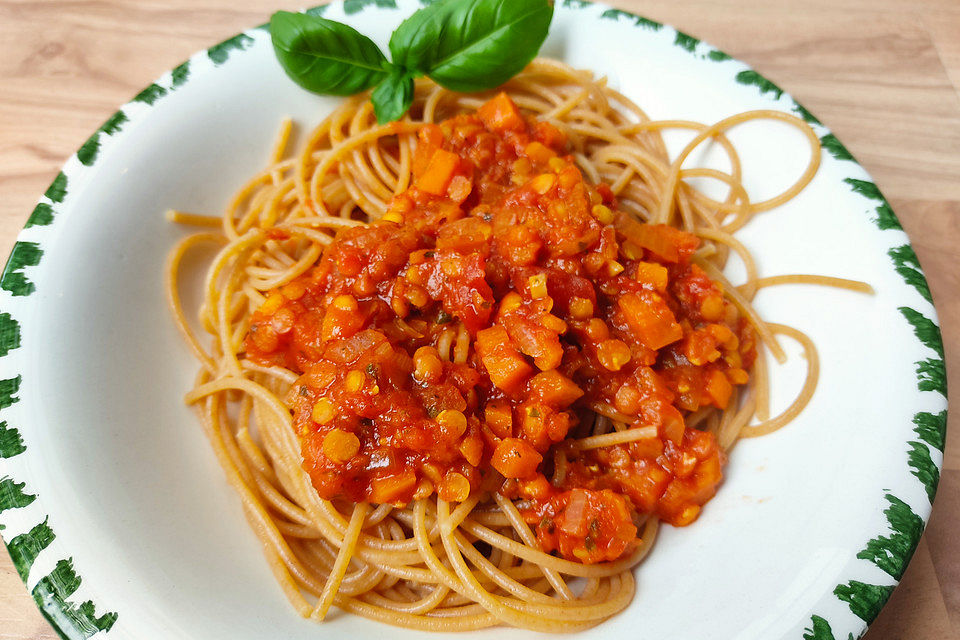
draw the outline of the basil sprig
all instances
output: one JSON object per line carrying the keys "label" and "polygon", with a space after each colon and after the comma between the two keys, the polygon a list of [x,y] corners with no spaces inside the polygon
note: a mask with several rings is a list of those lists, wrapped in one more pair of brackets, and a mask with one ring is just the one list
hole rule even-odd
{"label": "basil sprig", "polygon": [[376,86],[371,97],[378,122],[385,123],[402,117],[412,104],[415,77],[427,76],[446,88],[463,92],[484,90],[500,85],[524,68],[537,54],[546,36],[553,13],[553,2],[549,0],[442,0],[416,11],[394,31],[389,42],[392,61],[388,60],[373,41],[347,25],[317,16],[279,11],[271,18],[270,31],[277,58],[287,75],[303,88],[318,94],[350,95]]}

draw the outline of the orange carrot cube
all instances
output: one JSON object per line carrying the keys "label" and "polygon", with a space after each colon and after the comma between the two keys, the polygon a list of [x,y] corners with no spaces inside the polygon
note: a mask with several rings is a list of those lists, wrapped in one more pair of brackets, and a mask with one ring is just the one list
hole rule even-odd
{"label": "orange carrot cube", "polygon": [[491,459],[491,465],[506,478],[527,478],[533,476],[543,459],[541,455],[526,441],[515,438],[506,438],[498,444]]}
{"label": "orange carrot cube", "polygon": [[391,504],[408,502],[411,497],[417,483],[416,473],[410,469],[401,473],[385,477],[374,478],[370,483],[370,493],[368,497],[370,502],[376,504],[390,503]]}
{"label": "orange carrot cube", "polygon": [[498,132],[513,131],[519,131],[525,128],[525,123],[517,107],[506,93],[502,92],[477,109],[477,115],[490,131]]}
{"label": "orange carrot cube", "polygon": [[638,262],[635,278],[638,282],[649,285],[658,292],[662,293],[666,291],[668,280],[668,272],[666,267],[657,263],[647,262]]}
{"label": "orange carrot cube", "polygon": [[460,159],[457,155],[443,149],[437,149],[431,157],[424,172],[416,179],[415,186],[421,190],[434,195],[444,195],[459,165]]}
{"label": "orange carrot cube", "polygon": [[643,344],[649,349],[657,350],[682,338],[683,334],[681,326],[677,323],[674,315],[662,297],[652,292],[645,291],[638,294],[630,293],[619,298],[618,305],[627,323]]}
{"label": "orange carrot cube", "polygon": [[653,225],[641,223],[626,214],[620,214],[617,219],[618,231],[630,242],[650,252],[657,258],[666,262],[676,263],[680,261],[681,255],[687,256],[699,246],[698,237],[670,226],[661,224]]}
{"label": "orange carrot cube", "polygon": [[706,388],[707,393],[712,397],[717,407],[722,409],[727,407],[733,388],[726,375],[720,370],[714,369],[711,373]]}
{"label": "orange carrot cube", "polygon": [[476,348],[482,362],[494,384],[505,391],[510,392],[517,390],[531,374],[533,370],[510,340],[509,336],[504,328],[499,326],[495,326],[481,331],[477,334]]}
{"label": "orange carrot cube", "polygon": [[566,408],[584,394],[583,390],[570,379],[554,369],[537,374],[529,383],[528,389],[532,397],[538,397],[542,403],[558,408]]}
{"label": "orange carrot cube", "polygon": [[556,157],[556,153],[540,142],[535,141],[528,144],[525,149],[524,152],[531,162],[545,164],[552,158]]}
{"label": "orange carrot cube", "polygon": [[484,419],[486,423],[496,435],[502,438],[511,436],[512,431],[512,425],[513,421],[511,407],[508,401],[502,400],[492,400],[486,404],[484,412]]}

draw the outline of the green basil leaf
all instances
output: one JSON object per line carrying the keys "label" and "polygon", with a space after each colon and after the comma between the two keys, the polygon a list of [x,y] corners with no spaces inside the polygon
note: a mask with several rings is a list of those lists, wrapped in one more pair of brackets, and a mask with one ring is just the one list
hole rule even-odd
{"label": "green basil leaf", "polygon": [[387,77],[388,61],[373,41],[347,25],[317,16],[279,11],[271,17],[270,28],[271,36],[276,56],[288,76],[305,89],[316,93],[348,96],[370,88]]}
{"label": "green basil leaf", "polygon": [[382,124],[399,119],[406,113],[412,103],[414,95],[414,78],[410,73],[400,67],[395,67],[385,80],[381,82],[373,92],[371,98],[378,123]]}
{"label": "green basil leaf", "polygon": [[423,73],[448,89],[464,92],[483,90],[500,85],[522,70],[535,56],[546,37],[553,12],[553,2],[549,0],[446,0],[422,8],[401,24],[393,33],[389,45],[394,64],[413,72]]}

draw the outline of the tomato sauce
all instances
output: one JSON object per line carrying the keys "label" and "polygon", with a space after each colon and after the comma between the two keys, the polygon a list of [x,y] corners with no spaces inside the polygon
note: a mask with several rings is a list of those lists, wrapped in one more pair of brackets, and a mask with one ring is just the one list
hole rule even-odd
{"label": "tomato sauce", "polygon": [[[262,365],[280,365],[301,374],[287,399],[301,443],[304,466],[320,496],[399,505],[437,493],[443,500],[462,501],[482,487],[519,500],[543,550],[586,563],[614,560],[637,547],[637,523],[651,513],[674,525],[690,524],[721,481],[723,456],[712,434],[685,426],[685,417],[703,407],[727,408],[734,387],[744,383],[756,354],[754,333],[716,284],[690,259],[699,244],[697,237],[667,226],[642,224],[620,210],[609,186],[589,184],[574,162],[563,133],[549,123],[526,118],[504,93],[477,110],[421,129],[412,164],[412,187],[394,197],[384,218],[367,226],[342,230],[309,272],[272,292],[254,314],[245,345],[247,358]],[[626,428],[644,429],[643,439],[584,451],[570,446],[569,438],[589,436],[595,408],[627,422]]]}

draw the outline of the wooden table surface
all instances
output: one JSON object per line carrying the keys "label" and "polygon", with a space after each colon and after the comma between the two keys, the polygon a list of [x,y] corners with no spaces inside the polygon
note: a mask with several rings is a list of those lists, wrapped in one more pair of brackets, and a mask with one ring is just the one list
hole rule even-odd
{"label": "wooden table surface", "polygon": [[[870,172],[895,208],[925,269],[940,314],[950,379],[960,374],[960,300],[952,297],[960,282],[956,266],[960,236],[960,3],[956,0],[649,0],[613,0],[612,4],[672,24],[749,63],[791,93],[829,126]],[[265,22],[272,10],[300,8],[307,0],[0,0],[0,255],[6,255],[34,205],[59,168],[103,120],[149,82],[193,53],[248,27]],[[950,416],[944,469],[932,518],[901,584],[866,637],[870,640],[922,640],[960,637],[960,496],[960,413]],[[57,638],[35,608],[6,554],[0,551],[0,640]]]}

